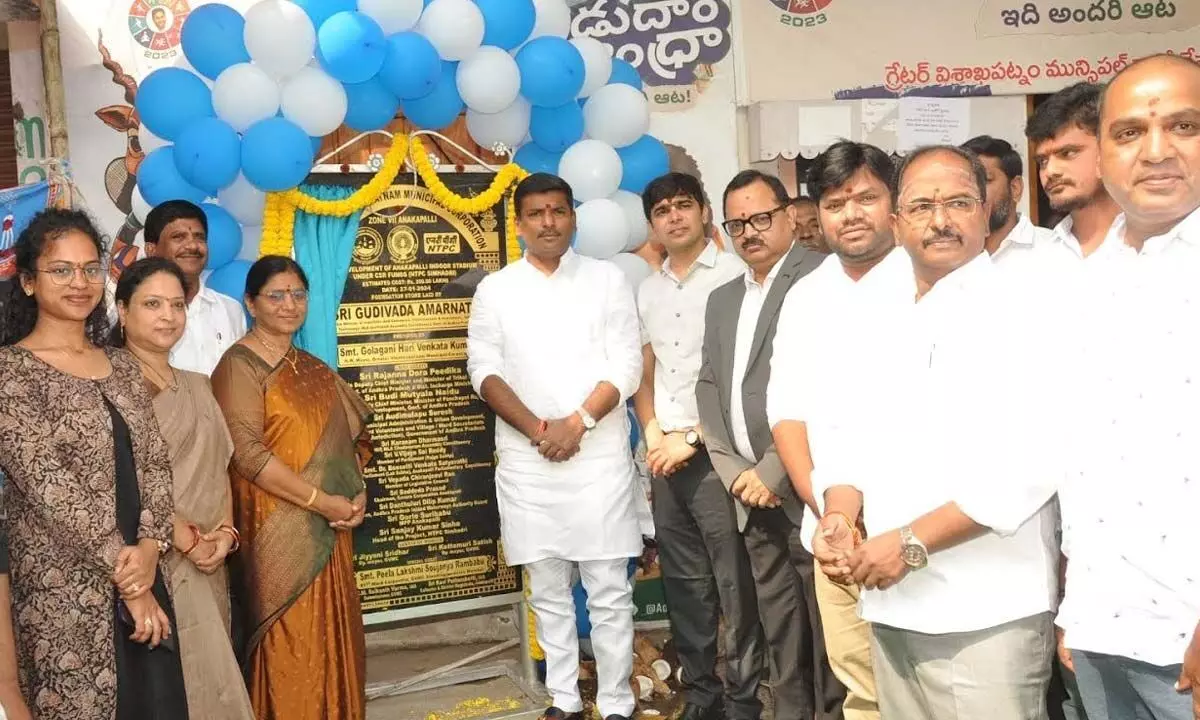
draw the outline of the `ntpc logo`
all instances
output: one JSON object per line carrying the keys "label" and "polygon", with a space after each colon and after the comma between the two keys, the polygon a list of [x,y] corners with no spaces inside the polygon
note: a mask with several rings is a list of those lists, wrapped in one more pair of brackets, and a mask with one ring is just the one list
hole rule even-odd
{"label": "ntpc logo", "polygon": [[780,22],[791,27],[802,28],[814,27],[823,24],[827,21],[827,15],[823,12],[834,0],[769,0],[783,12],[780,16]]}

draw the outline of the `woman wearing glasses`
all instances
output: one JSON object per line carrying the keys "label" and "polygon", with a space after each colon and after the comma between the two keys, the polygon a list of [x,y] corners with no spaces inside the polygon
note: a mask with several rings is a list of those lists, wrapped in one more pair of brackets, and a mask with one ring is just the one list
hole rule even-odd
{"label": "woman wearing glasses", "polygon": [[161,431],[167,443],[174,477],[174,549],[166,562],[177,618],[180,650],[191,718],[255,720],[230,639],[230,606],[226,557],[238,549],[239,534],[233,526],[228,464],[234,448],[206,375],[172,368],[169,354],[183,336],[187,319],[186,280],[182,269],[170,260],[152,257],[136,261],[122,273],[114,294],[119,323],[110,344],[127,349],[137,361]]}
{"label": "woman wearing glasses", "polygon": [[250,332],[224,355],[212,377],[213,389],[234,441],[232,471],[235,522],[242,534],[241,557],[245,570],[249,641],[246,669],[252,705],[259,720],[360,720],[365,717],[365,645],[360,604],[353,571],[351,532],[363,519],[366,501],[362,470],[371,453],[365,426],[371,412],[361,398],[329,367],[291,344],[306,317],[308,282],[301,268],[290,258],[269,255],[257,261],[248,272],[245,299],[254,324]]}
{"label": "woman wearing glasses", "polygon": [[6,476],[4,526],[8,533],[13,610],[24,689],[34,715],[44,720],[186,718],[188,713],[179,656],[175,649],[170,598],[158,564],[172,537],[172,481],[167,449],[154,418],[136,359],[123,349],[104,349],[108,322],[102,299],[105,273],[100,236],[90,219],[81,212],[53,209],[38,213],[15,245],[18,273],[0,327],[0,463]]}

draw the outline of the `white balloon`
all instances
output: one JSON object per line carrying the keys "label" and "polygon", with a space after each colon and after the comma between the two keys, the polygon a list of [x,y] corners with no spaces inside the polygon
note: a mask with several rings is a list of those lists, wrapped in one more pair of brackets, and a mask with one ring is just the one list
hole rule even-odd
{"label": "white balloon", "polygon": [[307,66],[285,81],[282,88],[281,107],[284,117],[296,124],[312,137],[323,137],[337,129],[343,123],[347,110],[348,97],[341,83],[318,68]]}
{"label": "white balloon", "polygon": [[280,105],[280,90],[278,84],[262,68],[250,63],[241,63],[229,67],[218,76],[213,88],[212,97],[214,109],[217,117],[225,121],[236,131],[244,132],[256,122],[276,115]]}
{"label": "white balloon", "polygon": [[625,252],[633,252],[643,245],[648,238],[649,226],[644,213],[642,198],[637,194],[624,190],[618,190],[611,198],[621,206],[627,220],[630,230],[628,239],[624,248]]}
{"label": "white balloon", "polygon": [[581,98],[590,96],[608,83],[612,68],[612,56],[607,46],[594,38],[582,36],[570,40],[583,57],[585,69],[584,85],[577,96]]}
{"label": "white balloon", "polygon": [[648,132],[650,124],[649,104],[644,93],[636,88],[623,84],[611,84],[601,88],[586,101],[583,111],[586,135],[618,148],[627,146],[635,142]]}
{"label": "white balloon", "polygon": [[535,26],[526,42],[536,37],[549,36],[563,38],[567,37],[571,28],[571,13],[570,9],[564,0],[534,0],[535,10]]}
{"label": "white balloon", "polygon": [[139,131],[139,143],[143,151],[147,155],[154,150],[170,144],[170,142],[152,133],[145,125],[141,125]]}
{"label": "white balloon", "polygon": [[139,223],[145,224],[146,216],[152,208],[142,195],[140,191],[135,184],[131,197],[131,214],[137,219]]}
{"label": "white balloon", "polygon": [[263,229],[259,223],[254,226],[243,226],[243,242],[239,254],[237,258],[253,262],[259,259],[262,236]]}
{"label": "white balloon", "polygon": [[582,255],[603,260],[612,258],[623,250],[629,233],[628,226],[624,212],[616,202],[608,198],[597,198],[583,203],[576,210],[576,235],[574,246],[575,251]]}
{"label": "white balloon", "polygon": [[514,58],[500,47],[482,47],[468,59],[461,62],[457,69],[456,80],[458,91],[468,108],[483,113],[497,113],[512,105],[520,93],[520,72]]}
{"label": "white balloon", "polygon": [[424,8],[423,0],[358,0],[358,11],[374,19],[383,31],[385,36],[412,29],[417,23]]}
{"label": "white balloon", "polygon": [[[576,199],[585,203],[592,200],[609,198],[618,189],[622,175],[622,161],[614,148],[600,141],[592,139],[584,139],[570,146],[559,161],[559,176],[571,186]],[[622,238],[622,248],[627,235]]]}
{"label": "white balloon", "polygon": [[218,191],[218,203],[226,210],[240,223],[245,226],[257,226],[262,224],[265,204],[265,193],[254,186],[240,173],[232,184]]}
{"label": "white balloon", "polygon": [[513,151],[522,144],[528,132],[531,116],[531,104],[519,95],[511,105],[497,113],[487,114],[468,109],[466,122],[468,131],[475,142],[481,146],[489,149],[498,144],[503,144]]}
{"label": "white balloon", "polygon": [[469,0],[434,0],[424,9],[417,26],[417,31],[433,44],[442,59],[452,61],[460,61],[468,58],[480,48],[484,34],[484,18],[477,5]]}
{"label": "white balloon", "polygon": [[244,42],[248,53],[257,65],[275,78],[284,78],[296,72],[306,65],[313,56],[317,35],[310,19],[301,7],[287,0],[260,0],[245,12]]}
{"label": "white balloon", "polygon": [[645,259],[638,255],[627,252],[622,252],[610,258],[610,261],[621,269],[632,289],[636,292],[642,282],[653,274],[653,269]]}

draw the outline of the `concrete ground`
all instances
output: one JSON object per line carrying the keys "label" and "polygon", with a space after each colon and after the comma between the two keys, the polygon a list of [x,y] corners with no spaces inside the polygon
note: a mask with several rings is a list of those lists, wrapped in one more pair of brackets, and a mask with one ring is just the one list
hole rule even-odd
{"label": "concrete ground", "polygon": [[[505,717],[535,720],[545,708],[546,703],[543,699],[530,700],[518,685],[505,676],[466,684],[374,699],[367,703],[367,720],[488,720]],[[368,656],[367,669],[368,688],[376,683],[399,682],[469,656],[494,644],[463,645],[418,649],[395,650],[373,653]],[[482,666],[510,663],[515,667],[519,667],[519,648],[512,649],[476,664]]]}
{"label": "concrete ground", "polygon": [[[514,720],[536,720],[549,703],[545,697],[530,698],[517,683],[505,676],[455,686],[419,691],[397,696],[381,697],[368,702],[367,720],[498,720],[502,718]],[[462,659],[496,644],[488,643],[405,649],[377,647],[368,653],[367,672],[368,688],[380,683],[396,683]],[[519,649],[515,647],[476,663],[480,667],[508,664],[519,678]],[[759,693],[764,702],[763,720],[772,720],[769,695],[765,687]],[[671,703],[667,718],[680,712],[680,703]],[[657,720],[664,717],[641,713],[637,720]]]}

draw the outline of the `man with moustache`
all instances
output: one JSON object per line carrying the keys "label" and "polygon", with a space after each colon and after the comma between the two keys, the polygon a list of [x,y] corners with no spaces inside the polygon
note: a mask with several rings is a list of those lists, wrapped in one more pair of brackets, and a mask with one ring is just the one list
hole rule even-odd
{"label": "man with moustache", "polygon": [[1028,248],[1051,240],[1051,231],[1036,226],[1024,215],[1017,210],[1023,196],[1024,186],[1021,157],[1008,141],[982,134],[967,141],[962,147],[976,154],[987,171],[987,200],[985,211],[988,215],[989,234],[985,243],[985,249],[996,263],[1006,263],[1010,258],[1021,257],[1014,249],[1019,247]]}
{"label": "man with moustache", "polygon": [[1014,245],[1006,261],[1014,265],[1020,256],[1030,255],[1055,265],[1062,263],[1069,264],[1089,257],[1103,246],[1109,229],[1119,210],[1105,189],[1098,170],[1098,110],[1102,86],[1089,83],[1078,83],[1060,91],[1038,106],[1026,124],[1026,136],[1031,145],[1041,184],[1054,211],[1070,214],[1054,228],[1049,242],[1037,242]]}
{"label": "man with moustache", "polygon": [[791,200],[796,213],[796,241],[804,247],[827,256],[830,250],[824,239],[820,226],[816,202],[812,198],[805,195],[801,195]]}
{"label": "man with moustache", "polygon": [[1123,212],[1112,226],[1109,241],[1130,249],[1086,279],[1096,281],[1077,301],[1093,310],[1082,330],[1077,393],[1067,402],[1078,409],[1072,471],[1060,493],[1064,552],[1068,555],[1065,595],[1057,620],[1074,664],[1082,701],[1091,720],[1142,718],[1149,720],[1199,720],[1200,716],[1200,579],[1195,557],[1200,544],[1200,459],[1195,450],[1200,431],[1200,230],[1200,66],[1179,56],[1161,55],[1139,60],[1114,77],[1104,92],[1100,116],[1100,168],[1107,190]]}
{"label": "man with moustache", "polygon": [[724,191],[724,228],[747,267],[744,274],[713,291],[707,303],[702,363],[695,393],[707,448],[717,475],[736,501],[738,523],[754,572],[759,608],[772,670],[773,717],[777,720],[841,719],[845,690],[829,670],[813,588],[813,558],[802,546],[803,521],[804,505],[791,486],[786,471],[775,450],[765,406],[776,321],[785,296],[794,283],[819,265],[824,256],[795,242],[795,212],[779,179],[750,169],[735,176]]}
{"label": "man with moustache", "polygon": [[208,288],[201,279],[208,259],[207,232],[207,219],[202,209],[191,202],[180,200],[171,200],[158,205],[147,214],[144,229],[146,255],[170,260],[180,267],[186,279],[187,322],[183,336],[171,350],[170,359],[172,367],[210,375],[225,352],[246,333],[246,321],[242,306],[238,301]]}
{"label": "man with moustache", "polygon": [[[871,624],[874,667],[882,715],[889,718],[1028,720],[1047,717],[1045,700],[1053,644],[1052,617],[1056,596],[1053,498],[1059,465],[1045,462],[1049,431],[1032,413],[1044,391],[1032,357],[1046,337],[1027,312],[1037,305],[1020,306],[983,249],[987,235],[986,170],[973,154],[955,146],[916,149],[900,166],[893,192],[892,231],[912,261],[912,284],[878,312],[869,332],[851,341],[853,359],[841,371],[855,383],[840,411],[809,423],[815,493],[824,499],[825,518],[837,518],[848,538],[817,537],[816,548],[824,573],[863,588],[860,613]],[[857,527],[861,521],[871,538],[864,541]],[[1021,452],[994,453],[996,445]]]}
{"label": "man with moustache", "polygon": [[543,720],[581,720],[583,707],[578,687],[579,651],[571,572],[577,566],[585,589],[598,676],[597,707],[603,719],[619,720],[631,717],[636,703],[628,680],[632,671],[633,605],[627,560],[642,553],[642,540],[637,513],[639,487],[629,449],[629,423],[623,404],[641,378],[641,356],[634,298],[620,270],[610,263],[579,256],[569,247],[575,224],[572,189],[559,177],[537,172],[521,182],[513,193],[519,231],[526,244],[525,256],[481,281],[474,295],[468,327],[467,368],[474,389],[496,414],[496,486],[505,556],[510,565],[525,565],[530,581],[530,602],[537,620],[538,638],[547,660],[546,687],[553,700]]}
{"label": "man with moustache", "polygon": [[[669,173],[649,183],[642,197],[653,240],[666,248],[667,256],[660,270],[641,282],[636,299],[642,326],[643,374],[641,386],[634,398],[634,407],[647,443],[647,462],[652,475],[653,518],[664,587],[675,645],[680,659],[686,703],[681,720],[751,720],[762,713],[757,691],[762,671],[762,641],[758,621],[754,582],[746,550],[737,531],[734,503],[715,472],[697,410],[696,385],[700,369],[706,305],[713,289],[743,274],[745,265],[734,255],[722,252],[704,233],[712,215],[698,178],[682,173]],[[724,641],[726,664],[723,684],[716,667],[720,616],[724,616]]]}
{"label": "man with moustache", "polygon": [[[844,141],[832,145],[812,163],[807,184],[817,204],[823,233],[834,254],[789,290],[780,312],[767,394],[767,412],[775,445],[798,496],[807,505],[801,538],[804,549],[811,554],[820,508],[811,486],[812,465],[806,423],[841,407],[845,390],[843,366],[851,359],[843,355],[851,346],[847,339],[862,332],[875,304],[888,302],[912,284],[911,264],[904,253],[896,250],[889,222],[892,205],[889,189],[894,167],[886,152],[867,144]],[[848,689],[843,709],[846,720],[876,720],[880,717],[870,654],[869,627],[857,616],[858,588],[852,584],[834,584],[824,573],[815,572],[814,583],[828,658],[834,675]],[[820,522],[820,533],[843,533],[839,518],[829,516]]]}

